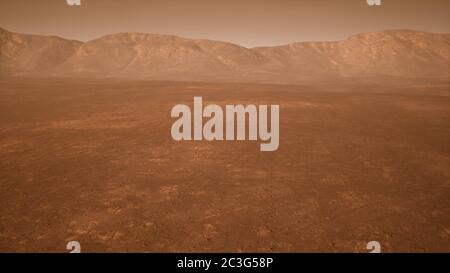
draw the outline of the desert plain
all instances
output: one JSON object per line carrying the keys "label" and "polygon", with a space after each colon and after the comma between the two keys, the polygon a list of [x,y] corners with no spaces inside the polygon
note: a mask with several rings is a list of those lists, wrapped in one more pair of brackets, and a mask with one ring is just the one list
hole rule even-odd
{"label": "desert plain", "polygon": [[[369,241],[379,241],[383,252],[448,252],[450,247],[450,82],[446,79],[374,79],[307,82],[294,85],[272,84],[187,82],[111,79],[47,79],[6,77],[0,79],[0,252],[66,252],[67,241],[79,241],[84,252],[367,252],[366,245]],[[201,96],[206,104],[280,104],[280,146],[276,152],[261,152],[257,141],[174,141],[169,132],[174,119],[170,117],[170,109],[177,104],[192,104],[193,96]]]}

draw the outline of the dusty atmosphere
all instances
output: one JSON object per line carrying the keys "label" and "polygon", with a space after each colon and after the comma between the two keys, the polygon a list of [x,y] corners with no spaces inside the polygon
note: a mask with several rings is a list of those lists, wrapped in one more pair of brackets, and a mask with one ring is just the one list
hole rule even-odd
{"label": "dusty atmosphere", "polygon": [[[66,1],[62,0],[1,0],[0,5],[0,252],[226,252],[263,252],[269,256],[277,252],[450,252],[450,0],[341,1],[313,0],[103,0]],[[212,115],[199,121],[202,111],[195,111],[194,100],[201,97],[203,106],[216,104],[214,118],[226,112],[226,105],[250,105],[259,110],[270,105],[270,123],[260,123],[262,114],[246,123],[253,135],[238,141],[227,139],[228,127],[216,134],[226,140],[206,141],[214,133],[201,130]],[[186,110],[193,119],[173,125],[180,116],[171,114],[173,107]],[[202,141],[178,140],[186,136],[179,132],[193,124],[193,137]],[[269,140],[264,133],[268,125],[278,128]]]}

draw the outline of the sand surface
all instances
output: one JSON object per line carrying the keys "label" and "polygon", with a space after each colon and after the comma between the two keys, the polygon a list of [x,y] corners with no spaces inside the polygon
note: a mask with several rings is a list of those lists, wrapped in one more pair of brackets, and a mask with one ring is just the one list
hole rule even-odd
{"label": "sand surface", "polygon": [[[346,81],[298,85],[280,85],[193,83],[155,81],[0,79],[0,252],[66,252],[66,243],[71,240],[80,241],[83,251],[120,252],[238,251],[279,252],[326,251],[367,252],[366,243],[373,240],[381,242],[383,252],[450,251],[450,83],[434,81],[420,81],[383,84]],[[170,134],[171,125],[170,110],[176,103],[192,104],[193,96],[202,96],[205,104],[280,104],[280,148],[275,152],[259,152],[259,142],[243,141],[237,142],[173,141]]]}

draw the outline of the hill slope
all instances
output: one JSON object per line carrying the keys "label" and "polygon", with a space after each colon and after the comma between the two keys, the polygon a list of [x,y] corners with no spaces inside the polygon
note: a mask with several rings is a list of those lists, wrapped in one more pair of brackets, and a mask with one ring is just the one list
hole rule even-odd
{"label": "hill slope", "polygon": [[268,81],[298,81],[303,79],[331,77],[388,76],[415,77],[450,77],[450,34],[437,34],[406,30],[394,30],[356,35],[339,42],[304,42],[272,47],[245,48],[231,43],[207,40],[188,39],[174,36],[137,33],[123,33],[105,36],[85,43],[57,37],[19,34],[0,29],[0,72],[2,76],[78,77],[140,77],[153,79]]}

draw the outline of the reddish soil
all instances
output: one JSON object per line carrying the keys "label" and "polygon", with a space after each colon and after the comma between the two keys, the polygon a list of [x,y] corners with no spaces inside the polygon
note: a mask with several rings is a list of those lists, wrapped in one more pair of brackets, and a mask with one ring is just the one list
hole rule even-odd
{"label": "reddish soil", "polygon": [[[449,252],[450,246],[450,83],[408,82],[384,84],[348,82],[295,85],[276,85],[125,81],[1,79],[0,88],[0,252],[66,252],[66,243],[71,240],[80,241],[83,252],[174,252],[185,251],[332,252],[366,252],[367,241],[378,240],[384,252]],[[176,104],[192,104],[194,96],[202,96],[204,104],[280,104],[280,148],[275,152],[260,152],[259,141],[173,141],[170,134],[171,125],[170,110]]]}

